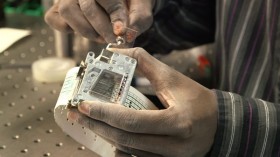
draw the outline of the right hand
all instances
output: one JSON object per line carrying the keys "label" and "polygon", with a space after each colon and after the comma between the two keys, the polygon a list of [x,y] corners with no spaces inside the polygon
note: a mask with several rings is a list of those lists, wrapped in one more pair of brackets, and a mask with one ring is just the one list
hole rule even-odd
{"label": "right hand", "polygon": [[76,32],[89,39],[99,42],[104,43],[104,41],[108,43],[115,42],[116,36],[122,35],[126,35],[128,42],[135,40],[130,38],[131,34],[126,34],[125,28],[127,27],[136,30],[138,33],[138,35],[142,33],[150,27],[153,21],[153,17],[152,10],[154,6],[155,0],[144,0],[142,1],[136,0],[72,0],[60,0],[51,7],[47,12],[45,16],[45,21],[53,28],[63,32]]}
{"label": "right hand", "polygon": [[204,156],[210,150],[213,143],[217,127],[218,109],[217,100],[214,91],[208,89],[164,64],[153,57],[144,50],[140,48],[132,49],[110,49],[111,51],[129,56],[137,60],[137,69],[150,81],[157,96],[166,109],[160,110],[136,110],[125,107],[119,104],[96,101],[84,101],[79,104],[78,109],[81,112],[70,110],[68,114],[69,120],[77,122],[86,127],[113,145],[118,149],[116,157],[127,157],[131,154],[141,157],[183,157]]}

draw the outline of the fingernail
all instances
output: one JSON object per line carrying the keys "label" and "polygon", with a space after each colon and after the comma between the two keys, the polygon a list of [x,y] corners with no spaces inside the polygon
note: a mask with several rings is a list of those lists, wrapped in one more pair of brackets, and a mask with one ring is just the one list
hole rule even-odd
{"label": "fingernail", "polygon": [[124,26],[122,22],[121,21],[117,21],[113,23],[113,29],[115,34],[118,35],[122,35],[124,32]]}
{"label": "fingernail", "polygon": [[83,103],[82,101],[78,107],[79,111],[87,115],[89,115],[91,107],[90,103],[89,105],[88,102],[84,101]]}
{"label": "fingernail", "polygon": [[133,31],[127,31],[126,34],[127,43],[128,41],[129,43],[134,41],[137,35],[137,32]]}
{"label": "fingernail", "polygon": [[71,111],[69,111],[67,115],[67,118],[72,121],[76,121],[80,118],[79,117],[78,113]]}

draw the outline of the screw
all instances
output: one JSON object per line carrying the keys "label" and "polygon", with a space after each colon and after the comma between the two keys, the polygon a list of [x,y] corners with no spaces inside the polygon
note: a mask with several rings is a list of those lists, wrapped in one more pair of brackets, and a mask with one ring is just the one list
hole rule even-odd
{"label": "screw", "polygon": [[32,91],[36,92],[34,91],[38,91],[38,87],[34,87],[33,86]]}
{"label": "screw", "polygon": [[9,103],[10,108],[11,107],[15,106],[15,102],[10,102],[12,103]]}
{"label": "screw", "polygon": [[29,106],[30,111],[31,110],[34,110],[35,108],[35,106],[33,105],[31,106]]}
{"label": "screw", "polygon": [[51,129],[47,130],[47,133],[52,133],[53,131],[54,130]]}
{"label": "screw", "polygon": [[12,78],[12,75],[8,75],[5,77],[9,80],[13,79]]}
{"label": "screw", "polygon": [[38,120],[39,121],[43,121],[45,119],[43,117],[39,117]]}
{"label": "screw", "polygon": [[27,98],[27,95],[23,95],[25,94],[21,95],[21,99],[23,99]]}
{"label": "screw", "polygon": [[85,148],[86,147],[82,146],[77,149],[81,150],[85,150]]}
{"label": "screw", "polygon": [[28,149],[24,149],[20,151],[23,153],[27,153],[28,151]]}
{"label": "screw", "polygon": [[19,86],[20,85],[16,84],[12,86],[16,89],[20,88],[19,87]]}
{"label": "screw", "polygon": [[15,135],[14,137],[13,135],[13,139],[19,139],[19,135]]}
{"label": "screw", "polygon": [[11,124],[12,123],[8,122],[4,125],[7,127],[11,126]]}
{"label": "screw", "polygon": [[2,96],[7,96],[8,94],[5,90],[2,94]]}
{"label": "screw", "polygon": [[18,114],[17,116],[18,118],[22,118],[23,116],[23,114]]}
{"label": "screw", "polygon": [[58,143],[55,145],[59,147],[63,146],[63,143],[62,142]]}
{"label": "screw", "polygon": [[41,141],[41,139],[37,139],[33,141],[36,143],[40,143]]}
{"label": "screw", "polygon": [[50,153],[45,153],[44,156],[47,157],[51,155]]}
{"label": "screw", "polygon": [[6,147],[6,145],[2,145],[1,147],[0,145],[0,149],[5,149]]}
{"label": "screw", "polygon": [[26,128],[27,130],[31,130],[32,128],[32,126],[27,126]]}

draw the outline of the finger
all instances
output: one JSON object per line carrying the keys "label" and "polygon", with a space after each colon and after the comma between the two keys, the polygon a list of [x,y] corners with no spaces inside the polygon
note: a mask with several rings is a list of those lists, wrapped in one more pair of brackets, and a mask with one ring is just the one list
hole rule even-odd
{"label": "finger", "polygon": [[178,127],[175,122],[178,117],[172,113],[174,108],[170,108],[163,110],[134,110],[120,105],[108,103],[92,101],[90,102],[83,102],[78,106],[79,111],[88,116],[92,118],[106,123],[112,126],[129,132],[138,133],[142,133],[164,135],[176,135],[183,132],[185,134],[191,131],[191,123],[185,122]]}
{"label": "finger", "polygon": [[153,20],[153,12],[152,12],[155,1],[153,0],[147,0],[143,1],[135,0],[130,0],[129,9],[129,28],[131,28],[138,31],[138,35],[142,33],[148,29],[151,25]]}
{"label": "finger", "polygon": [[108,15],[105,12],[95,0],[78,0],[79,2],[80,8],[86,18],[96,31],[99,35],[103,37],[107,43],[110,43],[115,42],[116,36],[114,35],[112,25]]}
{"label": "finger", "polygon": [[164,87],[163,83],[168,83],[168,81],[166,81],[170,79],[170,68],[166,65],[150,55],[144,49],[140,48],[134,48],[130,49],[108,49],[111,50],[113,52],[120,53],[131,57],[137,60],[137,70],[139,70],[151,83],[154,86],[155,90],[161,89]]}
{"label": "finger", "polygon": [[128,14],[127,5],[125,0],[96,0],[106,11],[109,16],[110,14],[110,19],[113,24],[113,29],[115,34],[118,35],[122,35],[125,31],[126,26],[127,28],[128,18]]}
{"label": "finger", "polygon": [[45,16],[45,20],[48,25],[54,29],[58,30],[62,32],[73,32],[72,28],[68,25],[64,19],[59,15],[58,10],[58,5],[56,4],[54,5],[46,12]]}
{"label": "finger", "polygon": [[97,40],[99,36],[98,34],[87,20],[83,14],[80,8],[77,0],[62,0],[64,1],[60,1],[59,4],[58,10],[59,14],[74,31],[80,34],[85,37],[93,40]]}
{"label": "finger", "polygon": [[[130,154],[137,155],[142,155],[146,154],[147,155],[153,156],[157,155],[155,153],[159,154],[160,153],[166,154],[168,150],[162,150],[162,148],[166,143],[167,140],[169,145],[171,143],[175,144],[176,143],[173,138],[172,138],[168,136],[159,136],[143,134],[139,134],[127,132],[116,128],[99,121],[84,116],[76,112],[69,112],[68,117],[69,119],[74,120],[79,124],[85,127],[86,127],[95,133],[103,138],[105,137],[105,140],[117,147],[117,148],[122,150]],[[75,117],[75,119],[72,118]],[[153,153],[148,153],[151,152]]]}

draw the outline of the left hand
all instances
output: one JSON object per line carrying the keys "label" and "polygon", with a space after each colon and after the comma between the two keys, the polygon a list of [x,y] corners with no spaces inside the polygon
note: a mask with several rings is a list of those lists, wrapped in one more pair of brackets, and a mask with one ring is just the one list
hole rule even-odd
{"label": "left hand", "polygon": [[[70,33],[75,32],[87,38],[100,43],[106,42],[109,43],[114,43],[116,39],[116,36],[126,35],[128,43],[133,42],[136,36],[134,35],[139,35],[148,29],[152,25],[153,19],[153,13],[152,11],[156,0],[146,0],[142,1],[136,0],[60,0],[52,6],[46,13],[45,20],[51,27],[60,31]],[[138,34],[133,34],[125,29],[128,27],[137,31]]]}
{"label": "left hand", "polygon": [[210,149],[213,143],[216,131],[217,123],[217,101],[214,92],[204,87],[159,61],[140,48],[132,49],[117,49],[112,51],[124,54],[136,59],[138,62],[138,70],[149,79],[158,97],[166,108],[163,110],[135,110],[121,106],[123,105],[95,101],[89,102],[82,102],[77,109],[82,113],[70,111],[68,118],[74,120],[88,128],[115,146],[119,150],[125,153],[118,153],[119,156],[126,156],[126,154],[132,154],[141,157],[156,157],[160,156],[169,157],[183,157],[204,156]]}

